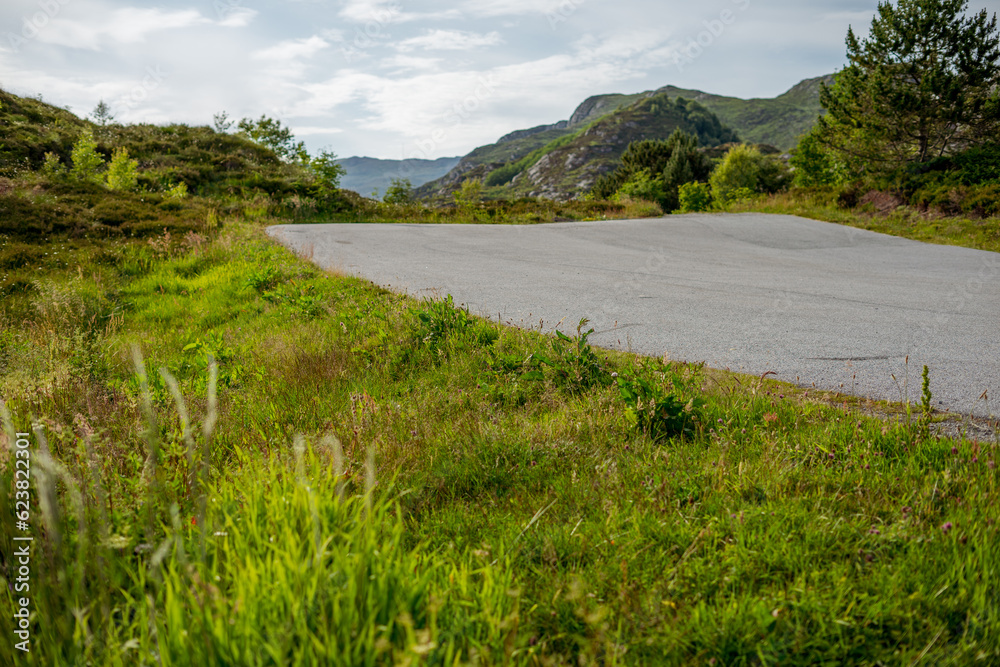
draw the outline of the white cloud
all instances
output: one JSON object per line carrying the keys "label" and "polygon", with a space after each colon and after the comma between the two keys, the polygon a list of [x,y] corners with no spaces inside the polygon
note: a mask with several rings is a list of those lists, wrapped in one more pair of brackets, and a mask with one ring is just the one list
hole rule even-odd
{"label": "white cloud", "polygon": [[258,14],[257,10],[241,7],[234,7],[230,9],[219,10],[220,18],[218,25],[225,27],[239,28],[248,26]]}
{"label": "white cloud", "polygon": [[422,57],[399,54],[392,57],[383,59],[380,63],[380,68],[393,70],[393,74],[397,75],[417,71],[424,71],[424,72],[437,70],[442,60],[439,58]]}
{"label": "white cloud", "polygon": [[502,44],[503,40],[499,33],[495,31],[485,34],[455,30],[433,29],[422,35],[404,40],[397,45],[397,49],[404,52],[418,49],[431,50],[468,50],[480,47]]}
{"label": "white cloud", "polygon": [[308,38],[287,40],[270,47],[256,51],[251,54],[254,59],[283,62],[293,61],[301,59],[308,59],[320,51],[331,46],[327,41],[318,36],[313,36]]}
{"label": "white cloud", "polygon": [[388,22],[399,16],[402,12],[400,4],[395,0],[348,0],[340,13],[340,17],[359,22],[375,21],[380,22]]}
{"label": "white cloud", "polygon": [[186,28],[201,24],[212,23],[196,10],[185,10],[173,11],[158,9],[149,9],[128,7],[116,10],[100,20],[94,20],[98,17],[76,20],[56,16],[45,29],[39,32],[38,41],[54,45],[93,50],[99,50],[103,44],[110,42],[121,44],[130,44],[143,42],[150,33],[164,30]]}
{"label": "white cloud", "polygon": [[542,14],[549,14],[561,10],[566,13],[570,13],[585,2],[585,0],[470,0],[463,5],[463,10],[471,14],[486,17],[513,15]]}

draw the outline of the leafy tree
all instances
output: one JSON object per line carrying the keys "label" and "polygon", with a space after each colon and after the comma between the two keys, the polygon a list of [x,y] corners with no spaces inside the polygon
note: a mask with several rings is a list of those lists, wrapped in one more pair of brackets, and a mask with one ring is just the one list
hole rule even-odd
{"label": "leafy tree", "polygon": [[722,205],[733,200],[738,192],[745,191],[756,192],[760,185],[761,164],[764,158],[757,148],[746,145],[738,145],[729,150],[720,164],[712,174],[710,180],[713,198]]}
{"label": "leafy tree", "polygon": [[115,117],[112,112],[110,106],[105,103],[102,98],[96,106],[91,115],[94,122],[102,127],[114,123]]}
{"label": "leafy tree", "polygon": [[282,125],[280,120],[270,118],[263,115],[257,120],[246,118],[240,120],[237,126],[241,133],[252,141],[268,148],[275,152],[281,159],[287,162],[308,162],[309,158],[304,142],[295,142],[294,136],[290,128]]}
{"label": "leafy tree", "polygon": [[343,166],[336,162],[337,158],[335,153],[327,149],[323,149],[315,157],[309,158],[308,167],[316,179],[318,193],[323,200],[335,196],[338,192],[340,179],[346,171]]}
{"label": "leafy tree", "polygon": [[114,151],[106,176],[107,187],[112,190],[133,191],[137,189],[138,177],[138,160],[130,159],[127,148],[121,148]]}
{"label": "leafy tree", "polygon": [[849,160],[856,171],[867,168],[879,174],[888,174],[909,163],[924,163],[934,158],[957,153],[1000,134],[1000,37],[995,14],[991,19],[985,10],[967,17],[967,0],[900,0],[895,7],[888,2],[880,3],[868,37],[860,41],[851,28],[847,36],[848,66],[837,74],[834,85],[821,88],[821,102],[828,112],[819,122],[821,140]]}
{"label": "leafy tree", "polygon": [[87,130],[74,145],[71,152],[72,168],[71,172],[73,176],[80,180],[97,182],[99,180],[97,172],[104,163],[104,158],[97,150],[97,144],[91,131]]}
{"label": "leafy tree", "polygon": [[213,128],[216,132],[221,134],[226,133],[229,131],[234,123],[234,121],[230,119],[226,111],[222,111],[213,115]]}
{"label": "leafy tree", "polygon": [[409,179],[403,178],[393,178],[390,183],[383,198],[384,202],[392,204],[406,204],[413,200],[413,188]]}

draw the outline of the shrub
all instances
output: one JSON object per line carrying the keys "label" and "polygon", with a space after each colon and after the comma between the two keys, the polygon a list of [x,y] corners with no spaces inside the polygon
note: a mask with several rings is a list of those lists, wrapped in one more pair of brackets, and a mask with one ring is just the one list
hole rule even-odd
{"label": "shrub", "polygon": [[480,180],[470,179],[463,182],[459,190],[455,191],[453,195],[456,204],[463,207],[470,207],[481,202],[482,196],[483,185]]}
{"label": "shrub", "polygon": [[98,181],[97,171],[104,163],[103,157],[97,150],[97,144],[92,133],[88,129],[73,146],[71,155],[72,163],[72,173],[78,180],[96,182]]}
{"label": "shrub", "polygon": [[413,188],[409,179],[401,178],[393,178],[390,183],[383,198],[384,202],[392,204],[405,204],[411,202],[413,195]]}
{"label": "shrub", "polygon": [[632,174],[626,182],[619,187],[613,198],[616,202],[626,198],[659,203],[665,198],[665,190],[663,180],[659,177],[653,178],[647,169],[642,169]]}
{"label": "shrub", "polygon": [[834,159],[819,141],[815,131],[803,136],[792,153],[790,163],[794,170],[794,185],[801,187],[814,187],[828,185],[835,185],[839,180],[835,170]]}
{"label": "shrub", "polygon": [[733,147],[710,177],[713,198],[718,204],[725,205],[737,199],[744,199],[758,192],[774,193],[786,188],[789,180],[789,171],[782,162],[764,157],[756,147],[741,145]]}
{"label": "shrub", "polygon": [[107,187],[112,190],[133,191],[137,189],[138,175],[138,161],[130,158],[126,147],[115,150],[106,175]]}
{"label": "shrub", "polygon": [[681,185],[679,188],[679,208],[680,212],[700,212],[708,210],[711,204],[711,193],[709,187],[706,183],[698,182],[690,182]]}
{"label": "shrub", "polygon": [[61,163],[59,156],[51,152],[46,152],[43,165],[41,169],[42,175],[49,179],[53,179],[58,178],[64,175],[66,171],[65,167]]}

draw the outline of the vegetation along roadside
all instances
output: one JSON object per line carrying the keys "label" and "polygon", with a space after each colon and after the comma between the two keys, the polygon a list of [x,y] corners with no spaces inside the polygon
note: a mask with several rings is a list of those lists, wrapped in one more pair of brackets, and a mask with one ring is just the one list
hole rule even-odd
{"label": "vegetation along roadside", "polygon": [[[884,420],[885,407],[850,404],[767,380],[592,348],[585,320],[573,334],[552,336],[500,326],[444,301],[417,301],[347,276],[327,273],[265,239],[265,225],[293,221],[537,222],[703,210],[792,210],[919,238],[997,250],[993,133],[912,160],[876,128],[848,134],[853,151],[882,147],[862,180],[847,179],[842,127],[801,142],[790,165],[760,146],[729,146],[716,158],[682,133],[637,145],[609,177],[609,194],[570,202],[491,199],[490,186],[466,179],[445,208],[414,202],[404,181],[381,203],[340,190],[333,153],[311,154],[275,119],[216,120],[216,127],[124,126],[97,112],[89,122],[41,102],[4,93],[0,95],[0,396],[3,400],[2,523],[0,613],[10,620],[28,598],[30,653],[0,642],[3,664],[529,664],[989,664],[1000,661],[998,440],[958,427],[952,438],[939,435],[927,377],[923,403]],[[18,518],[18,441],[31,442],[29,508]],[[30,571],[22,573],[12,536],[32,535]],[[899,12],[959,4],[899,2]],[[864,72],[847,84],[851,93],[863,101]],[[978,107],[985,128],[993,106]]]}

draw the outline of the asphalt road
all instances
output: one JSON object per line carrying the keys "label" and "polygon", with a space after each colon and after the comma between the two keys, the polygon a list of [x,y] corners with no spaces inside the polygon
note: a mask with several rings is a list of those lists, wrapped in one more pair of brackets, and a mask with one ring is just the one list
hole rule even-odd
{"label": "asphalt road", "polygon": [[594,344],[756,374],[773,370],[782,381],[898,401],[906,377],[911,399],[919,402],[921,366],[928,364],[935,406],[985,417],[1000,411],[1000,253],[921,243],[797,217],[756,214],[699,214],[640,220],[558,223],[532,226],[371,224],[284,225],[269,228],[269,234],[291,248],[311,254],[318,265],[359,276],[392,289],[423,297],[451,295],[474,313],[519,326],[574,332],[579,318],[590,318]]}

